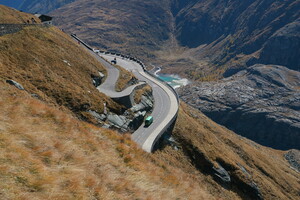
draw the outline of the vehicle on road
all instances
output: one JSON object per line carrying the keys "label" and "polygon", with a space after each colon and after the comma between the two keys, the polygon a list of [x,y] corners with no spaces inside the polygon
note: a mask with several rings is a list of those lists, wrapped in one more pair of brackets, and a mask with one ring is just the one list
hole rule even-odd
{"label": "vehicle on road", "polygon": [[98,53],[101,51],[97,49],[93,49],[93,52]]}
{"label": "vehicle on road", "polygon": [[112,64],[117,64],[117,59],[115,57],[114,60],[111,61]]}
{"label": "vehicle on road", "polygon": [[153,122],[153,117],[152,116],[148,116],[145,120],[145,127],[146,127],[150,126]]}

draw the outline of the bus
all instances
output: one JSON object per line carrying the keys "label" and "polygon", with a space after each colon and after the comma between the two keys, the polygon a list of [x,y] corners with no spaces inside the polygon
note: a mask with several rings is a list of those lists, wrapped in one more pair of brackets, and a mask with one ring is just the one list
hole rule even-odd
{"label": "bus", "polygon": [[152,116],[148,116],[145,120],[145,126],[147,127],[151,125],[153,121],[153,117]]}

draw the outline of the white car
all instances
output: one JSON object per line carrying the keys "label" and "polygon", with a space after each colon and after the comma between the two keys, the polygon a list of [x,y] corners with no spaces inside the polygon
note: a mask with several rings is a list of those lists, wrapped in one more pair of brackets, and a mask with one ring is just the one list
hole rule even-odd
{"label": "white car", "polygon": [[100,50],[96,49],[93,49],[93,52],[98,53],[100,53]]}

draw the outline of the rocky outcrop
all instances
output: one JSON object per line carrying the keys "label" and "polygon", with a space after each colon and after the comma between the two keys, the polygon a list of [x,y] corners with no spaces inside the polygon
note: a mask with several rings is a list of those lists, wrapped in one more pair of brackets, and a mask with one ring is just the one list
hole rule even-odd
{"label": "rocky outcrop", "polygon": [[7,83],[14,86],[20,90],[24,90],[24,87],[19,83],[13,80],[6,80]]}
{"label": "rocky outcrop", "polygon": [[136,130],[143,122],[147,112],[151,111],[153,108],[153,100],[154,102],[152,95],[148,96],[146,96],[142,95],[140,103],[135,105],[126,111],[121,115],[110,114],[107,116],[107,120],[110,125],[115,127],[119,129],[124,132],[129,131]]}
{"label": "rocky outcrop", "polygon": [[103,80],[105,77],[105,75],[103,73],[99,72],[98,71],[99,75],[97,75],[91,74],[92,82],[95,87],[97,87],[101,85],[103,81]]}
{"label": "rocky outcrop", "polygon": [[39,27],[49,27],[49,25],[45,24],[0,24],[0,36],[3,36],[4,35],[16,33],[22,30],[23,30],[24,27],[38,26]]}
{"label": "rocky outcrop", "polygon": [[147,97],[143,95],[142,94],[141,101],[140,103],[135,105],[131,108],[129,109],[133,112],[142,111],[150,111],[153,107],[153,100],[154,102],[153,98],[148,96],[149,97]]}
{"label": "rocky outcrop", "polygon": [[126,112],[122,115],[118,115],[111,113],[110,112],[107,116],[107,122],[109,126],[109,127],[113,127],[118,129],[123,132],[131,132],[129,131],[135,130],[143,123],[145,115],[146,115],[146,111],[140,112],[142,111],[137,111],[139,112],[133,113]]}
{"label": "rocky outcrop", "polygon": [[105,121],[107,117],[105,114],[100,114],[95,111],[89,110],[88,109],[88,113],[90,113],[96,120],[101,121]]}
{"label": "rocky outcrop", "polygon": [[[201,151],[195,146],[190,143],[190,141],[187,141],[183,138],[176,138],[181,142],[181,147],[185,155],[190,159],[192,164],[203,174],[211,175],[224,187],[231,190],[236,192],[244,199],[259,200],[263,199],[260,189],[257,185],[253,180],[252,176],[246,171],[244,167],[239,164],[240,170],[234,166],[228,163],[222,158],[217,158],[217,166],[214,166],[213,162],[205,153]],[[245,175],[241,177],[237,174],[239,170]]]}
{"label": "rocky outcrop", "polygon": [[230,175],[228,173],[219,163],[218,166],[219,167],[213,167],[214,172],[215,171],[214,175],[220,179],[222,181],[226,183],[231,181]]}
{"label": "rocky outcrop", "polygon": [[233,130],[237,133],[264,145],[279,149],[300,149],[300,78],[300,72],[294,71],[281,66],[267,65],[255,65],[243,70],[232,76],[217,82],[207,82],[190,85],[182,88],[178,90],[181,99],[200,110],[215,121]]}
{"label": "rocky outcrop", "polygon": [[128,129],[129,122],[126,117],[126,116],[119,115],[113,114],[109,114],[107,117],[108,122],[118,128],[122,130],[126,130],[127,127]]}
{"label": "rocky outcrop", "polygon": [[105,128],[115,128],[121,131],[122,132],[131,132],[137,129],[142,124],[147,113],[153,109],[153,104],[154,98],[153,100],[152,94],[146,96],[142,95],[140,103],[135,105],[121,114],[116,114],[112,112],[109,112],[105,114],[101,114],[96,112],[97,111],[90,110],[86,111],[97,121],[98,124]]}
{"label": "rocky outcrop", "polygon": [[284,156],[291,166],[293,168],[299,172],[300,172],[300,151],[298,150],[293,149],[293,150],[288,151]]}

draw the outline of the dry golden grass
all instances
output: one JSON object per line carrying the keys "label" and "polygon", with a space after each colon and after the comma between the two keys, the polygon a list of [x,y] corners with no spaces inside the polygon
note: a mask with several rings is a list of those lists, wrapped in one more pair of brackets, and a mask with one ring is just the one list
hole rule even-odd
{"label": "dry golden grass", "polygon": [[[239,136],[225,128],[213,122],[198,111],[182,103],[175,128],[173,132],[175,137],[181,146],[182,151],[178,152],[169,149],[158,153],[162,160],[166,160],[171,165],[176,165],[181,167],[191,173],[197,173],[197,171],[191,167],[191,155],[187,156],[191,151],[193,155],[201,155],[206,159],[211,161],[215,166],[217,162],[222,164],[225,169],[229,171],[231,178],[237,180],[241,180],[247,183],[254,181],[258,186],[262,194],[265,199],[295,199],[299,198],[300,184],[299,185],[300,174],[290,168],[288,163],[283,156],[284,152],[261,146],[245,138]],[[212,179],[212,177],[204,176],[210,191],[215,191],[218,187]],[[198,167],[200,172],[206,174],[205,169],[207,163],[198,160]],[[248,177],[242,171],[239,165],[243,166],[249,173]],[[236,191],[236,186],[232,186],[231,190]],[[224,192],[227,197],[220,197],[228,199],[228,193]],[[243,194],[239,194],[241,198],[246,198]],[[238,197],[229,197],[233,199]],[[169,156],[173,154],[173,158]],[[182,161],[179,164],[178,160]]]}
{"label": "dry golden grass", "polygon": [[242,199],[239,195],[232,190],[223,188],[208,174],[204,173],[193,165],[192,158],[187,155],[185,149],[191,145],[213,162],[222,158],[227,167],[232,166],[231,176],[244,176],[237,168],[237,163],[241,164],[251,174],[251,178],[257,183],[266,199],[296,199],[299,188],[299,174],[290,169],[281,152],[263,147],[237,136],[226,129],[216,124],[198,112],[182,104],[174,133],[181,149],[177,151],[169,147],[152,154],[148,154],[139,149],[131,140],[129,135],[120,135],[113,131],[99,128],[80,121],[56,107],[51,107],[40,101],[32,98],[26,91],[21,91],[5,83],[3,78],[0,82],[0,150],[0,186],[1,190],[0,199],[134,199],[227,199]]}
{"label": "dry golden grass", "polygon": [[27,19],[28,21],[29,19],[31,24],[31,20],[33,17],[36,21],[36,22],[40,23],[40,20],[31,14],[21,12],[11,8],[1,5],[0,6],[0,25],[1,23],[6,24],[14,24],[27,23]]}
{"label": "dry golden grass", "polygon": [[50,107],[38,100],[34,99],[24,91],[20,91],[1,81],[0,100],[0,161],[0,199],[154,199],[215,199],[198,183],[194,182],[195,176],[184,172],[180,168],[171,166],[152,155],[145,153],[135,146],[128,135],[121,135],[110,130],[102,129],[80,121],[54,107]]}
{"label": "dry golden grass", "polygon": [[140,89],[136,90],[134,96],[134,100],[136,104],[137,102],[137,104],[141,102],[142,95],[146,95],[146,96],[151,94],[152,92],[152,88],[148,85],[146,85]]}
{"label": "dry golden grass", "polygon": [[125,69],[117,65],[114,66],[119,69],[120,73],[120,75],[116,83],[116,86],[115,90],[119,92],[125,89],[127,88],[125,87],[128,87],[129,82],[133,80],[137,80],[135,76],[132,73]]}
{"label": "dry golden grass", "polygon": [[109,108],[117,112],[121,107],[115,103],[95,88],[92,83],[91,74],[98,75],[98,70],[106,74],[104,67],[94,58],[84,51],[68,36],[54,27],[49,28],[35,27],[28,27],[17,33],[7,35],[0,37],[0,77],[7,79],[12,79],[23,85],[28,92],[37,94],[42,100],[61,106],[70,110],[82,117],[85,110],[90,109],[100,112],[99,113],[103,112],[103,103],[106,102]]}

